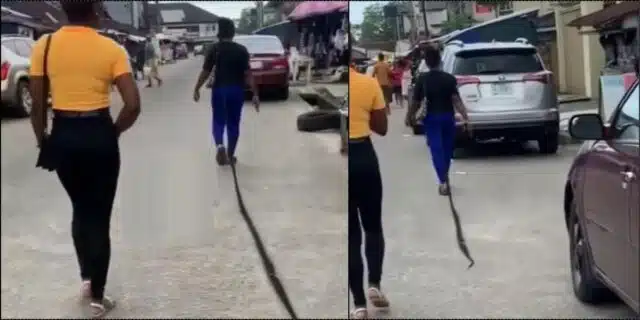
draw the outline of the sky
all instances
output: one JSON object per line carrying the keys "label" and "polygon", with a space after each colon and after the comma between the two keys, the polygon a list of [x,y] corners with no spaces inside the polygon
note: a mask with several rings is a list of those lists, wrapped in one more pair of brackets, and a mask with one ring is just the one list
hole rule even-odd
{"label": "sky", "polygon": [[255,1],[185,1],[208,11],[218,16],[226,17],[232,19],[236,19],[240,18],[241,13],[242,9],[250,7],[255,7]]}
{"label": "sky", "polygon": [[351,24],[360,24],[362,21],[365,8],[373,4],[378,3],[385,3],[389,1],[349,1],[349,19]]}

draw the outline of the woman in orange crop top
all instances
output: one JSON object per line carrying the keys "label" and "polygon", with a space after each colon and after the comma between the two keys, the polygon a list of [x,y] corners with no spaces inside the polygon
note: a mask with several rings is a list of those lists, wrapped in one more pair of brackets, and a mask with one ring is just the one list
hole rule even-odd
{"label": "woman in orange crop top", "polygon": [[[99,1],[62,0],[61,5],[68,18],[69,24],[52,34],[41,38],[35,44],[32,52],[30,74],[30,87],[33,103],[31,118],[34,131],[40,151],[38,166],[50,171],[55,170],[72,203],[72,236],[78,260],[84,298],[88,298],[93,317],[101,317],[115,306],[114,302],[104,295],[110,258],[110,218],[118,180],[120,164],[118,137],[134,124],[140,112],[140,100],[139,93],[131,72],[127,53],[114,41],[97,33]],[[114,82],[125,104],[114,124],[109,112],[111,87]],[[51,133],[47,135],[46,104],[50,84],[54,115]]]}

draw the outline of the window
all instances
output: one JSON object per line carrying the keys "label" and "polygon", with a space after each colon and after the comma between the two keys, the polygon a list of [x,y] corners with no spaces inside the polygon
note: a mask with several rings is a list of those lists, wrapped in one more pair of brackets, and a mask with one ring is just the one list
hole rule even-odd
{"label": "window", "polygon": [[505,15],[510,14],[514,12],[513,5],[512,1],[499,1],[497,4],[497,10],[500,16],[501,15]]}
{"label": "window", "polygon": [[535,49],[483,49],[485,50],[466,51],[462,51],[456,54],[456,59],[453,70],[453,74],[458,75],[477,75],[525,73],[532,73],[544,70],[541,62],[538,58]]}
{"label": "window", "polygon": [[269,37],[249,36],[234,39],[237,43],[241,44],[246,47],[250,54],[284,54],[284,49],[280,40],[276,37]]}
{"label": "window", "polygon": [[17,54],[17,48],[16,50],[15,40],[5,40],[7,41],[2,41],[2,45],[7,49],[16,54]]}
{"label": "window", "polygon": [[21,40],[17,40],[13,43],[15,43],[15,47],[16,49],[15,53],[22,57],[26,58],[30,58],[31,54],[31,46],[25,41]]}
{"label": "window", "polygon": [[629,95],[616,116],[614,123],[615,128],[619,133],[618,140],[625,141],[632,141],[637,143],[640,138],[640,111],[639,107],[640,103],[639,86],[640,85],[636,84],[633,92]]}

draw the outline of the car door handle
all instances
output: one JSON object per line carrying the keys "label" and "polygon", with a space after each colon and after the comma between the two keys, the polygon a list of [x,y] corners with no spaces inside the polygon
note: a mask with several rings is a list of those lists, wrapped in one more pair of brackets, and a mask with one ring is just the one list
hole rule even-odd
{"label": "car door handle", "polygon": [[623,176],[623,180],[626,182],[630,182],[636,179],[636,175],[634,172],[630,171],[622,171],[619,173]]}

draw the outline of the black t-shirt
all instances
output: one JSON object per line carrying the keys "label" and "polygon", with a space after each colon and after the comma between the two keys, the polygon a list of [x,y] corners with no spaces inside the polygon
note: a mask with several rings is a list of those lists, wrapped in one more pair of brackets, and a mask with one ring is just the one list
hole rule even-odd
{"label": "black t-shirt", "polygon": [[245,73],[249,68],[249,62],[250,56],[245,46],[231,41],[222,41],[211,45],[204,59],[203,69],[211,71],[215,65],[214,82],[213,87],[232,86],[245,86]]}
{"label": "black t-shirt", "polygon": [[459,95],[456,78],[450,74],[440,70],[430,70],[429,72],[421,73],[418,78],[415,84],[413,101],[420,102],[424,99],[426,99],[426,103],[427,113],[454,113],[453,95]]}

